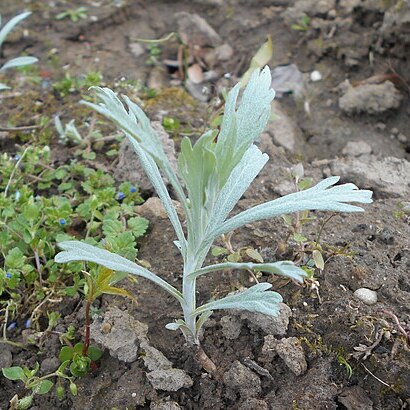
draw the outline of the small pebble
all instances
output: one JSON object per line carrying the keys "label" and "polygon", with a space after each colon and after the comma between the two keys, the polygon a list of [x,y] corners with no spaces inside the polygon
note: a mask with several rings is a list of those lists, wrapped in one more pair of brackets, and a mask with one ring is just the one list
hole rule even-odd
{"label": "small pebble", "polygon": [[374,291],[370,289],[366,288],[358,288],[353,294],[354,297],[359,300],[368,305],[373,305],[377,303],[377,293]]}
{"label": "small pebble", "polygon": [[321,80],[322,78],[322,74],[317,70],[315,70],[311,72],[310,77],[311,81],[316,82]]}

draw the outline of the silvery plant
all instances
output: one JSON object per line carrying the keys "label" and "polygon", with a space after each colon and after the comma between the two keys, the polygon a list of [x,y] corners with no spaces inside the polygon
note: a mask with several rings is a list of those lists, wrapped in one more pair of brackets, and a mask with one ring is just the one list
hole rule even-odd
{"label": "silvery plant", "polygon": [[[259,283],[249,288],[198,306],[196,298],[197,279],[203,275],[222,270],[244,269],[284,276],[303,283],[305,272],[291,261],[282,261],[270,263],[221,263],[204,266],[204,262],[214,240],[224,234],[253,222],[299,211],[312,210],[346,212],[360,212],[364,209],[348,203],[371,203],[372,191],[360,190],[353,184],[334,185],[340,180],[337,176],[329,177],[311,188],[254,206],[233,216],[229,214],[269,159],[255,144],[266,125],[271,113],[271,103],[275,94],[271,87],[270,69],[266,67],[253,73],[238,103],[240,84],[236,85],[228,95],[220,131],[209,130],[193,146],[189,138],[183,138],[176,172],[165,154],[159,138],[151,126],[149,120],[142,110],[125,95],[121,101],[111,89],[95,87],[99,104],[85,103],[115,123],[127,137],[160,198],[175,231],[176,237],[175,244],[181,253],[183,261],[182,289],[178,289],[147,269],[114,253],[77,241],[68,241],[58,244],[64,250],[56,255],[55,260],[60,263],[79,261],[93,262],[114,271],[126,272],[150,280],[177,299],[182,308],[183,319],[177,319],[165,327],[171,330],[180,329],[188,342],[199,345],[199,333],[204,323],[216,309],[240,309],[274,316],[278,315],[282,298],[277,292],[272,291],[270,283]],[[180,221],[161,174],[169,181],[184,211],[184,221]]]}
{"label": "silvery plant", "polygon": [[[27,18],[32,12],[25,12],[16,16],[7,22],[0,31],[0,50],[9,33],[23,20]],[[30,65],[37,62],[39,60],[35,57],[29,56],[21,56],[9,60],[0,67],[0,72],[8,69],[13,68]],[[0,83],[0,90],[10,89],[6,84]],[[0,28],[2,24],[2,19],[0,14]]]}

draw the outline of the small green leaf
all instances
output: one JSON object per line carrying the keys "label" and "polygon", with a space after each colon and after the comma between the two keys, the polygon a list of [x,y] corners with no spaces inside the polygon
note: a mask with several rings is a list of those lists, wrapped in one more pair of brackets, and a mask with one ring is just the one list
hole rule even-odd
{"label": "small green leaf", "polygon": [[298,188],[302,191],[308,189],[312,186],[313,182],[313,179],[311,178],[302,178],[298,183]]}
{"label": "small green leaf", "polygon": [[[64,374],[64,373],[70,362],[70,359],[63,361],[57,370],[57,374],[58,373]],[[61,356],[61,351],[60,354]],[[61,362],[61,357],[60,360]]]}
{"label": "small green leaf", "polygon": [[34,204],[27,204],[23,207],[22,212],[24,217],[29,221],[33,221],[37,219],[39,215],[40,212],[38,206]]}
{"label": "small green leaf", "polygon": [[245,252],[246,252],[247,256],[248,256],[252,259],[260,263],[263,263],[264,261],[262,257],[259,252],[252,248],[247,248]]}
{"label": "small green leaf", "polygon": [[100,292],[106,294],[116,295],[120,296],[127,297],[135,301],[136,301],[136,298],[129,292],[127,290],[111,286],[107,286],[105,287],[100,289]]}
{"label": "small green leaf", "polygon": [[63,386],[59,385],[60,386],[57,386],[56,390],[56,394],[59,400],[63,400],[65,396],[65,390]]}
{"label": "small green leaf", "polygon": [[23,253],[19,248],[15,247],[8,252],[5,259],[5,264],[8,268],[17,269],[21,268],[24,264],[26,258]]}
{"label": "small green leaf", "polygon": [[53,386],[55,384],[49,380],[42,380],[36,388],[34,389],[37,394],[45,394],[49,392]]}
{"label": "small green leaf", "polygon": [[112,219],[104,219],[102,228],[103,230],[104,235],[107,236],[113,235],[114,236],[120,234],[123,230],[123,225],[121,221]]}
{"label": "small green leaf", "polygon": [[16,367],[3,368],[2,370],[3,376],[10,380],[20,380],[24,381],[26,378],[26,377],[22,368],[20,367],[14,366]]}
{"label": "small green leaf", "polygon": [[307,238],[301,234],[300,233],[296,233],[293,235],[293,239],[298,243],[302,243],[307,241]]}
{"label": "small green leaf", "polygon": [[148,228],[149,224],[149,222],[146,218],[140,217],[133,217],[135,218],[130,218],[128,221],[128,225],[132,232],[136,239],[137,238],[143,236],[146,232]]}
{"label": "small green leaf", "polygon": [[323,270],[324,268],[324,260],[322,254],[319,250],[314,250],[312,254],[312,257],[315,263],[315,265],[318,269]]}
{"label": "small green leaf", "polygon": [[81,342],[80,342],[76,344],[73,349],[75,354],[76,353],[82,355],[83,349],[84,344]]}
{"label": "small green leaf", "polygon": [[71,382],[69,387],[70,389],[71,394],[74,396],[76,396],[78,392],[77,385],[75,383]]}
{"label": "small green leaf", "polygon": [[31,395],[27,396],[26,396],[19,400],[18,401],[17,406],[17,410],[28,410],[32,406],[33,400],[33,396]]}
{"label": "small green leaf", "polygon": [[101,357],[103,353],[104,352],[100,349],[94,346],[89,346],[87,351],[87,355],[91,360],[95,362],[99,360]]}
{"label": "small green leaf", "polygon": [[238,262],[242,260],[242,258],[239,252],[234,252],[236,253],[230,254],[227,258],[227,260],[230,262]]}
{"label": "small green leaf", "polygon": [[72,358],[74,354],[74,349],[71,347],[67,346],[63,346],[60,351],[59,358],[59,359],[62,363],[62,365],[66,362],[70,361]]}
{"label": "small green leaf", "polygon": [[226,255],[228,252],[229,251],[225,248],[217,246],[213,246],[215,247],[212,247],[211,252],[212,256],[218,257],[216,256]]}

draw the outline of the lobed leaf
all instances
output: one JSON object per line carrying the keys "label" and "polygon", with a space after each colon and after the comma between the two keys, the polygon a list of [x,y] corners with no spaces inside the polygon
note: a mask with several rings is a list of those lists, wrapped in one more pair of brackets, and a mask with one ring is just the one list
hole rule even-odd
{"label": "lobed leaf", "polygon": [[253,263],[249,262],[241,263],[229,262],[211,265],[200,269],[191,273],[188,277],[196,278],[210,272],[228,269],[247,269],[259,272],[263,272],[288,277],[302,283],[304,279],[307,275],[305,271],[290,261],[278,261],[280,262],[266,263]]}
{"label": "lobed leaf", "polygon": [[338,182],[341,177],[329,177],[310,189],[290,194],[278,199],[264,203],[249,209],[229,219],[224,223],[213,231],[213,237],[216,237],[247,224],[253,222],[299,211],[310,210],[315,210],[345,212],[361,212],[364,210],[360,207],[348,204],[345,202],[371,203],[372,192],[367,190],[360,190],[353,184],[345,184],[333,187],[330,187]]}
{"label": "lobed leaf", "polygon": [[277,316],[279,314],[280,306],[282,299],[281,295],[272,291],[266,291],[272,287],[272,285],[268,283],[260,283],[241,292],[231,295],[229,295],[221,299],[207,303],[194,310],[193,315],[197,315],[207,311],[225,309],[237,309],[260,313],[273,316]]}
{"label": "lobed leaf", "polygon": [[252,144],[236,167],[232,171],[227,181],[218,195],[208,226],[208,230],[213,229],[225,221],[225,219],[245,192],[267,162],[269,158],[267,155],[262,153],[256,146]]}
{"label": "lobed leaf", "polygon": [[238,108],[236,109],[237,101],[240,89],[240,84],[237,84],[230,92],[227,99],[220,134],[219,132],[215,151],[217,159],[219,187],[224,185],[232,171],[240,161],[248,149],[254,141],[258,140],[267,123],[271,113],[271,103],[274,98],[275,93],[271,86],[271,76],[269,67],[266,66],[263,70],[256,69],[253,73],[243,93],[241,101]]}
{"label": "lobed leaf", "polygon": [[58,263],[64,263],[76,261],[85,261],[97,263],[111,270],[130,273],[139,276],[143,277],[155,283],[168,292],[183,304],[183,299],[181,293],[176,289],[165,281],[153,273],[129,260],[111,252],[84,243],[79,241],[67,241],[59,244],[60,248],[64,250],[55,256],[55,261]]}

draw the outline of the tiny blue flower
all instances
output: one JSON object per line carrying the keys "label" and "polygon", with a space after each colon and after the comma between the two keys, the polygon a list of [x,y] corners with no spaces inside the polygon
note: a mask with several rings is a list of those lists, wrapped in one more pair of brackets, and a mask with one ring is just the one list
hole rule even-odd
{"label": "tiny blue flower", "polygon": [[32,322],[31,318],[30,318],[26,320],[25,324],[25,328],[30,328],[30,327],[32,323]]}
{"label": "tiny blue flower", "polygon": [[118,194],[118,200],[121,200],[125,198],[125,194],[124,193],[120,191]]}
{"label": "tiny blue flower", "polygon": [[15,201],[18,202],[21,196],[21,195],[20,191],[16,191],[15,194]]}
{"label": "tiny blue flower", "polygon": [[6,275],[7,278],[10,279],[12,278],[12,274],[9,272],[7,272]]}
{"label": "tiny blue flower", "polygon": [[15,155],[15,159],[16,161],[20,160],[21,156],[18,154]]}
{"label": "tiny blue flower", "polygon": [[61,225],[65,225],[66,224],[66,220],[63,218],[62,217],[59,221],[60,226]]}
{"label": "tiny blue flower", "polygon": [[17,323],[16,322],[12,322],[8,325],[7,330],[10,331],[16,328],[17,327]]}

